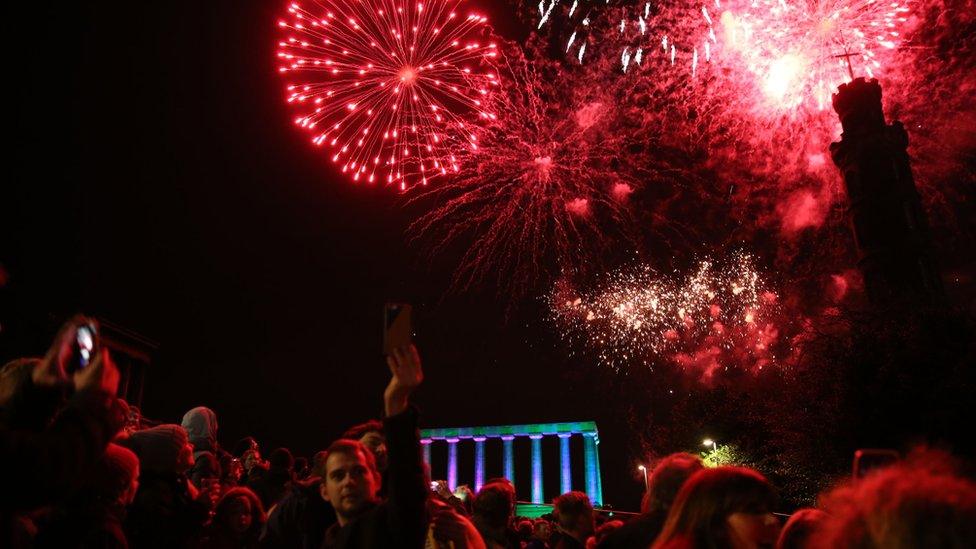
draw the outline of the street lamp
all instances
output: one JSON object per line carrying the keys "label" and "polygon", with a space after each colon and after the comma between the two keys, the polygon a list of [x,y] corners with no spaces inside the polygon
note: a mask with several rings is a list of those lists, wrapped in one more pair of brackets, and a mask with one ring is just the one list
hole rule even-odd
{"label": "street lamp", "polygon": [[642,472],[643,474],[644,483],[645,487],[645,493],[648,489],[648,482],[647,471],[646,467],[642,464],[638,466],[638,470]]}
{"label": "street lamp", "polygon": [[707,438],[703,440],[702,444],[707,447],[711,446],[714,452],[717,452],[717,443],[713,440],[709,438]]}

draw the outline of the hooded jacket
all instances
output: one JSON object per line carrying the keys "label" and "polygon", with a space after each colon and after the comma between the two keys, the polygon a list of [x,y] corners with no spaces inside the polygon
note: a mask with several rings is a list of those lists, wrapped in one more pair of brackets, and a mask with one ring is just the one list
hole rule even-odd
{"label": "hooded jacket", "polygon": [[190,442],[194,448],[194,456],[195,462],[193,468],[188,472],[188,476],[195,486],[200,486],[203,479],[221,479],[221,470],[218,455],[218,445],[216,439],[218,424],[215,412],[207,407],[199,406],[188,411],[183,417],[181,424],[186,431]]}

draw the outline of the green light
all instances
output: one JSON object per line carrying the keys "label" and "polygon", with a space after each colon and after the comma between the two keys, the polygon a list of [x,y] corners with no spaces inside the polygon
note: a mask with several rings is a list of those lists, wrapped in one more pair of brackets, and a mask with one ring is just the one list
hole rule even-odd
{"label": "green light", "polygon": [[421,437],[425,439],[439,440],[449,438],[465,438],[482,437],[497,438],[503,436],[518,436],[572,434],[597,433],[597,428],[595,422],[590,421],[570,422],[515,425],[444,428],[421,429]]}

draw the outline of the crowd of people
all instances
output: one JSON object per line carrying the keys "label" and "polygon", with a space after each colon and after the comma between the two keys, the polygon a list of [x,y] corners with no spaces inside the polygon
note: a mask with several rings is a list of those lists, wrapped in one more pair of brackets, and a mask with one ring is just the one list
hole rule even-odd
{"label": "crowd of people", "polygon": [[257,440],[249,436],[226,449],[218,443],[218,414],[203,405],[187,411],[179,425],[133,426],[126,404],[116,397],[120,377],[107,351],[98,350],[84,369],[71,368],[77,331],[85,319],[69,321],[44,357],[12,360],[0,372],[0,457],[5,468],[0,495],[0,547],[113,548],[438,548],[473,549],[668,548],[973,547],[976,543],[976,484],[961,474],[946,455],[923,452],[857,480],[841,484],[821,497],[817,508],[799,510],[784,521],[774,512],[778,507],[777,491],[760,472],[739,466],[706,467],[697,456],[680,452],[661,459],[652,470],[639,514],[623,522],[595,511],[586,493],[571,491],[554,499],[551,512],[534,519],[516,516],[516,490],[507,478],[490,479],[477,492],[432,480],[421,456],[417,410],[409,398],[424,379],[420,358],[414,346],[395,349],[386,359],[392,376],[383,393],[384,418],[355,425],[308,461],[281,447],[265,455]]}

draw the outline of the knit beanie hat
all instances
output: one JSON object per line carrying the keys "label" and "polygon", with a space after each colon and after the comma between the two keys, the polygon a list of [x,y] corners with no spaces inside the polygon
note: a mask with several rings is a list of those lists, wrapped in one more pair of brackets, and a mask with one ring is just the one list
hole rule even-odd
{"label": "knit beanie hat", "polygon": [[109,443],[102,458],[95,466],[91,481],[93,487],[102,493],[116,498],[127,489],[139,473],[139,460],[135,453],[124,447],[114,443]]}
{"label": "knit beanie hat", "polygon": [[135,432],[121,443],[134,451],[138,457],[143,470],[158,473],[176,472],[178,459],[183,449],[188,443],[188,437],[186,432],[181,426],[173,424],[165,424]]}

